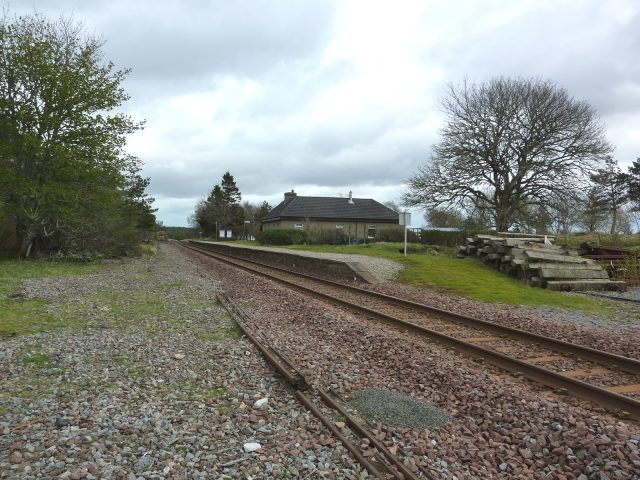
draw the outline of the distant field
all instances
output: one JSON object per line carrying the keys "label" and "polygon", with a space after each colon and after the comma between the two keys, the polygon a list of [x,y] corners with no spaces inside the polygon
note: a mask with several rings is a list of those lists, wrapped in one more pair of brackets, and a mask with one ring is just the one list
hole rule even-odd
{"label": "distant field", "polygon": [[[565,295],[561,293],[530,287],[485,265],[480,260],[469,258],[461,259],[443,254],[409,253],[406,257],[398,251],[403,245],[399,243],[374,243],[363,245],[341,246],[319,245],[306,246],[298,245],[285,247],[292,249],[369,255],[386,258],[403,263],[405,267],[400,281],[407,284],[428,286],[463,295],[480,301],[513,305],[547,306],[581,310],[589,312],[606,314],[611,307],[611,303],[607,301],[600,301]],[[409,249],[420,249],[420,244],[410,244]]]}

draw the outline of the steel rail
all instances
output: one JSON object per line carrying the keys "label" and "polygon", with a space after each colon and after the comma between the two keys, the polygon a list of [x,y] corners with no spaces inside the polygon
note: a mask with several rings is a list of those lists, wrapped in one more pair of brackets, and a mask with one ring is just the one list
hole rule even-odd
{"label": "steel rail", "polygon": [[[305,392],[313,390],[289,359],[264,341],[260,341],[257,337],[265,335],[251,331],[245,324],[245,320],[251,320],[232,301],[223,294],[218,294],[218,298],[227,311],[234,319],[243,332],[260,351],[269,362],[295,390],[295,395],[300,401],[345,447],[354,457],[373,477],[382,479],[387,478],[363,454],[314,404]],[[367,438],[392,465],[396,467],[400,474],[390,470],[391,474],[398,480],[418,480],[414,473],[410,470],[376,439],[374,435],[362,426],[326,393],[321,389],[317,389],[317,394],[325,404],[343,416],[353,431]],[[435,479],[425,470],[425,476],[431,480]]]}
{"label": "steel rail", "polygon": [[[485,348],[381,312],[361,306],[328,294],[316,291],[287,280],[269,275],[217,256],[222,254],[205,249],[196,249],[206,254],[242,269],[277,281],[293,288],[310,293],[351,309],[381,318],[391,323],[414,332],[437,340],[446,345],[451,346],[476,358],[481,358],[491,364],[512,372],[517,372],[530,379],[556,389],[562,389],[576,396],[586,399],[617,412],[624,418],[629,417],[640,420],[640,401],[630,398],[564,375],[525,362]],[[321,279],[322,282],[329,282],[341,287],[345,285]],[[280,269],[265,265],[261,265],[266,267]],[[634,360],[624,357],[619,357],[628,360]],[[634,373],[638,374],[637,368]],[[310,278],[317,280],[314,276]]]}
{"label": "steel rail", "polygon": [[590,293],[582,292],[581,295],[583,295],[600,298],[614,301],[630,303],[635,304],[640,304],[640,299],[627,298],[623,297],[617,297],[603,294],[588,292]]}
{"label": "steel rail", "polygon": [[[525,340],[534,342],[546,347],[565,353],[571,353],[601,364],[614,366],[629,373],[636,374],[640,373],[640,360],[602,351],[594,348],[581,345],[514,328],[493,323],[489,321],[445,310],[404,299],[321,278],[250,260],[237,256],[202,248],[206,252],[216,254],[290,274],[313,281],[330,285],[337,288],[350,290],[361,294],[385,300],[400,305],[424,311],[431,314],[435,314],[446,320],[453,320],[469,326],[480,327],[499,333]],[[252,269],[246,268],[247,271],[256,272]],[[208,245],[202,242],[190,242]]]}

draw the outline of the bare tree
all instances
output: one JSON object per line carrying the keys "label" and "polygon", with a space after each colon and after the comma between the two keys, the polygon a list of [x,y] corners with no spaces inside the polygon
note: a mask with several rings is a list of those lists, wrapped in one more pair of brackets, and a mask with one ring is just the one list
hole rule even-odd
{"label": "bare tree", "polygon": [[435,208],[425,212],[424,217],[430,227],[441,228],[462,228],[466,219],[458,209],[445,209]]}
{"label": "bare tree", "polygon": [[420,166],[415,174],[408,179],[408,189],[403,196],[403,203],[427,208],[457,206],[480,203],[489,206],[498,230],[507,230],[522,211],[533,205],[547,206],[552,195],[572,190],[598,167],[612,148],[605,138],[595,110],[586,102],[573,99],[566,90],[547,80],[498,78],[484,84],[472,85],[465,83],[458,87],[450,85],[448,94],[441,103],[448,120],[441,132],[441,141],[434,146],[431,162]]}
{"label": "bare tree", "polygon": [[579,209],[581,204],[580,192],[568,192],[564,195],[556,195],[552,198],[549,210],[552,222],[552,230],[556,235],[564,234],[566,241],[566,236],[572,229],[577,222],[576,213]]}
{"label": "bare tree", "polygon": [[391,200],[389,201],[382,202],[383,205],[392,210],[398,213],[402,212],[403,211],[402,207],[396,202]]}

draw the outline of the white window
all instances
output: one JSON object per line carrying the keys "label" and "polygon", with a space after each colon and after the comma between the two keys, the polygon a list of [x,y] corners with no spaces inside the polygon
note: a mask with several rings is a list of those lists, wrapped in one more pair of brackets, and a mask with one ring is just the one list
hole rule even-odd
{"label": "white window", "polygon": [[294,229],[297,230],[303,230],[303,223],[297,223],[294,225]]}
{"label": "white window", "polygon": [[367,238],[372,239],[376,238],[375,237],[376,229],[376,225],[374,224],[368,224],[367,229]]}
{"label": "white window", "polygon": [[344,224],[336,224],[336,229],[344,229]]}

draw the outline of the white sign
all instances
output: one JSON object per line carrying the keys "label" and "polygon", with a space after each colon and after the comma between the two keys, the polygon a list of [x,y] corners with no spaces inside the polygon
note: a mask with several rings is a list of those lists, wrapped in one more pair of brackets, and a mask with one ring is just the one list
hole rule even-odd
{"label": "white sign", "polygon": [[399,213],[399,224],[402,225],[407,226],[411,224],[411,213],[409,212],[403,212]]}

